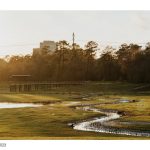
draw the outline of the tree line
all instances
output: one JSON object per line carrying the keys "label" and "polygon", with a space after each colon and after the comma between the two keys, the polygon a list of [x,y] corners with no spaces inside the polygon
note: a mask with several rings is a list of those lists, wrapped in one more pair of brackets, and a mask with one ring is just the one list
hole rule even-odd
{"label": "tree line", "polygon": [[143,48],[137,44],[121,44],[117,50],[110,46],[107,46],[102,52],[99,57],[96,57],[96,52],[98,49],[98,45],[95,41],[90,41],[86,44],[84,48],[81,48],[79,44],[74,43],[73,46],[64,40],[57,42],[57,47],[55,51],[51,52],[48,50],[48,46],[41,49],[41,53],[37,53],[30,55],[21,56],[17,55],[15,56],[11,56],[7,59],[0,59],[0,81],[6,81],[10,80],[10,75],[31,75],[33,81],[39,81],[47,80],[54,81],[126,81],[130,82],[139,83],[150,82],[150,43],[147,43],[144,48]]}

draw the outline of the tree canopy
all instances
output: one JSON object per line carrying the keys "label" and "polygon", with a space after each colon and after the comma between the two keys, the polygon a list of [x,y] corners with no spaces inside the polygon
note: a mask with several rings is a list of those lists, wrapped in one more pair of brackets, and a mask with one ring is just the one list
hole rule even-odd
{"label": "tree canopy", "polygon": [[75,43],[73,46],[64,40],[57,42],[57,47],[55,51],[50,53],[47,47],[43,47],[40,53],[30,55],[20,56],[11,56],[6,59],[0,59],[0,81],[7,81],[11,75],[18,74],[29,74],[32,76],[32,80],[36,80],[41,81],[45,80],[58,81],[85,81],[89,80],[96,81],[117,81],[117,80],[121,81],[125,81],[138,83],[145,82],[150,82],[150,43],[147,43],[143,49],[140,45],[136,44],[128,44],[124,43],[117,49],[112,48],[111,46],[107,46],[101,53],[101,54],[97,59],[96,54],[97,49],[98,51],[98,44],[93,41],[88,41],[84,48],[81,48],[79,44]]}

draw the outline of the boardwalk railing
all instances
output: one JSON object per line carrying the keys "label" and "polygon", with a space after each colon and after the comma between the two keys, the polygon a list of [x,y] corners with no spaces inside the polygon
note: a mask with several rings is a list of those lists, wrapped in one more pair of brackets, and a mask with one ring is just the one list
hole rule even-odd
{"label": "boardwalk railing", "polygon": [[86,82],[81,81],[79,82],[48,82],[50,83],[42,82],[43,83],[39,82],[21,83],[16,84],[14,83],[10,84],[9,88],[10,90],[10,92],[24,92],[39,91],[49,91],[49,90],[58,88],[63,87],[74,86],[78,86],[85,85]]}

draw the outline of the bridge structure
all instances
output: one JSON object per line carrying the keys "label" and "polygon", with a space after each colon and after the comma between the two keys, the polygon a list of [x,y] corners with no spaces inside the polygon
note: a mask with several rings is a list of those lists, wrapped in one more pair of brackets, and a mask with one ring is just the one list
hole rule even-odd
{"label": "bridge structure", "polygon": [[76,81],[74,82],[68,81],[64,82],[34,82],[18,83],[11,83],[9,87],[10,92],[25,92],[40,91],[49,91],[53,89],[61,88],[62,87],[77,86],[85,85],[86,82],[82,81]]}

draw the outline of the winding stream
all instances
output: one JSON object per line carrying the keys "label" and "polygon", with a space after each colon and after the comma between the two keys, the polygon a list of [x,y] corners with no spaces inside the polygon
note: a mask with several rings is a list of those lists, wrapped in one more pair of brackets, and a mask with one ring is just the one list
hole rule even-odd
{"label": "winding stream", "polygon": [[[120,118],[123,116],[118,111],[110,110],[106,110],[94,108],[95,105],[99,105],[99,103],[97,104],[95,104],[75,106],[76,109],[81,109],[85,111],[91,111],[100,113],[106,115],[102,117],[92,118],[90,120],[86,121],[81,121],[83,122],[73,124],[73,129],[77,130],[86,131],[98,132],[103,133],[107,133],[123,135],[135,136],[139,136],[150,137],[150,131],[145,131],[126,129],[114,127],[112,127],[109,124],[110,121],[114,121],[115,123],[115,120]],[[0,103],[0,109],[7,108],[15,108],[32,107],[38,107],[43,106],[42,104],[26,103],[10,103],[2,102],[4,103]],[[124,103],[139,102],[134,100],[133,101],[127,100],[126,100],[118,100],[120,101],[113,102],[110,104]],[[76,103],[78,102],[74,103],[73,102],[68,105],[78,104]],[[111,103],[102,103],[105,104],[109,104]],[[125,122],[128,123],[130,124],[130,122]],[[139,121],[138,123],[140,123]]]}
{"label": "winding stream", "polygon": [[[73,125],[73,129],[77,130],[88,131],[98,132],[103,133],[107,133],[123,135],[135,136],[139,136],[150,137],[150,132],[148,131],[143,131],[127,129],[119,128],[120,129],[113,127],[113,128],[110,126],[106,126],[105,123],[109,124],[109,121],[115,121],[115,120],[120,118],[123,115],[121,115],[117,112],[113,112],[113,111],[97,109],[90,106],[89,106],[81,107],[76,107],[76,109],[82,109],[86,111],[90,111],[102,113],[106,116],[102,117],[96,118],[93,118],[89,121],[85,121],[78,123],[77,123]],[[127,100],[121,100],[123,101],[118,101],[119,103],[126,102],[132,102]]]}

